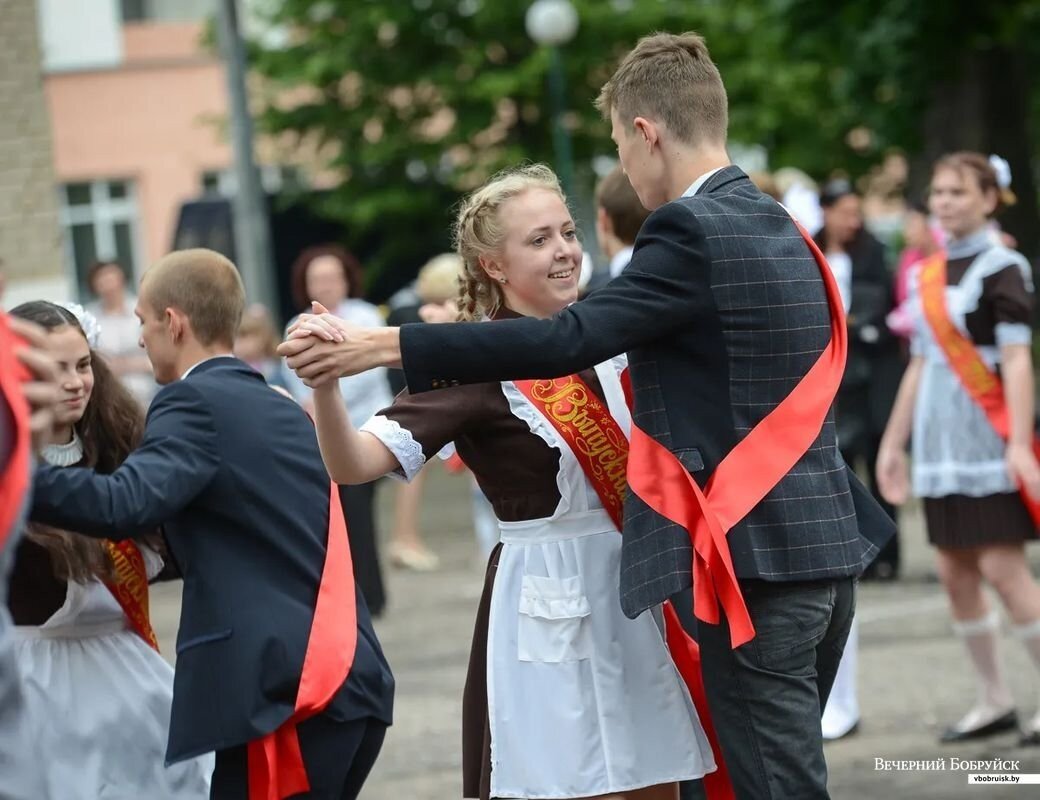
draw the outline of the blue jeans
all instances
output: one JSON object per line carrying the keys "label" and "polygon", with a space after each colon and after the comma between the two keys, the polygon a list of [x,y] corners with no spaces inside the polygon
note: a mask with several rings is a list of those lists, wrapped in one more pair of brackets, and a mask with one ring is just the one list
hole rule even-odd
{"label": "blue jeans", "polygon": [[[756,631],[756,638],[735,650],[730,648],[728,624],[710,625],[693,619],[689,591],[674,597],[683,624],[700,644],[703,676],[711,715],[738,800],[828,800],[827,777],[820,721],[850,629],[855,607],[856,578],[813,582],[769,582],[758,580],[741,580],[741,588]],[[683,797],[701,797],[700,787],[687,787]]]}

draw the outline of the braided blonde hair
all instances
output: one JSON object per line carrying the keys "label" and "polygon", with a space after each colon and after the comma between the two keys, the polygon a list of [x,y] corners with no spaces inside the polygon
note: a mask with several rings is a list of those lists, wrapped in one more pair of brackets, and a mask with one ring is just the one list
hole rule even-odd
{"label": "braided blonde hair", "polygon": [[470,194],[462,201],[454,230],[455,247],[462,260],[462,269],[459,280],[459,320],[474,320],[493,315],[503,303],[503,295],[500,287],[486,272],[480,262],[481,257],[499,252],[506,233],[498,212],[504,202],[530,189],[544,189],[554,192],[566,203],[560,183],[553,170],[543,164],[531,164],[504,170],[496,174],[483,186]]}

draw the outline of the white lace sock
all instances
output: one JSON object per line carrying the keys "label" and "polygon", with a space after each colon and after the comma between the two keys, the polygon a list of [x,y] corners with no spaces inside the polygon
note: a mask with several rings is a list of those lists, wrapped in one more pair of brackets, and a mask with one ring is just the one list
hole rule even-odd
{"label": "white lace sock", "polygon": [[981,619],[953,622],[953,630],[964,643],[975,671],[977,683],[977,695],[975,704],[962,719],[953,726],[958,731],[974,730],[996,720],[1014,708],[1013,699],[1005,679],[1000,656],[998,636],[1000,621],[996,610]]}
{"label": "white lace sock", "polygon": [[[1013,633],[1023,644],[1038,670],[1040,672],[1040,619],[1031,622],[1013,626]],[[1025,729],[1030,732],[1040,730],[1040,711],[1039,709]]]}

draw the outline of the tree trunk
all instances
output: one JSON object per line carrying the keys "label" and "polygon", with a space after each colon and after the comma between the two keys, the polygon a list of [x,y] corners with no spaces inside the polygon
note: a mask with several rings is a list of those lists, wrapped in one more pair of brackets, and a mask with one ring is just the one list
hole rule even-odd
{"label": "tree trunk", "polygon": [[966,55],[962,73],[953,79],[934,86],[931,103],[922,120],[924,148],[911,162],[911,189],[921,197],[929,182],[931,166],[940,155],[958,150],[975,150],[987,155],[994,153],[1009,161],[1013,178],[1012,188],[1018,201],[999,216],[1000,225],[1017,239],[1019,249],[1032,261],[1040,254],[1040,236],[1037,197],[1031,166],[1031,140],[1029,124],[1030,77],[1023,54],[1004,47]]}
{"label": "tree trunk", "polygon": [[1012,174],[1012,188],[1018,201],[1000,216],[1001,225],[1018,240],[1018,249],[1032,261],[1040,255],[1040,237],[1036,187],[1031,166],[1032,140],[1029,129],[1030,89],[1030,75],[1022,54],[1006,50],[996,50],[991,52],[986,65],[988,73],[985,78],[989,90],[984,99],[988,132],[989,152],[998,154],[1010,163]]}

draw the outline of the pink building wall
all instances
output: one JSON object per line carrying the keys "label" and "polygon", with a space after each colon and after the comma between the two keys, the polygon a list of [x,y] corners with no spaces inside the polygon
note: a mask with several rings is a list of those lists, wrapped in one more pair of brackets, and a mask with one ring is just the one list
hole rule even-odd
{"label": "pink building wall", "polygon": [[124,63],[116,69],[55,73],[45,76],[45,90],[52,123],[55,179],[60,183],[109,179],[131,179],[136,185],[142,269],[167,251],[171,244],[180,202],[200,195],[202,173],[226,169],[233,159],[223,131],[227,100],[222,64],[198,44],[203,27],[197,23],[124,25]]}

